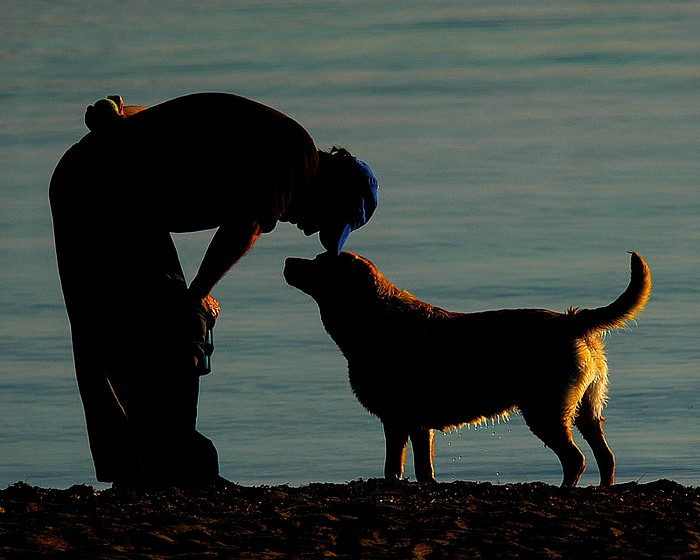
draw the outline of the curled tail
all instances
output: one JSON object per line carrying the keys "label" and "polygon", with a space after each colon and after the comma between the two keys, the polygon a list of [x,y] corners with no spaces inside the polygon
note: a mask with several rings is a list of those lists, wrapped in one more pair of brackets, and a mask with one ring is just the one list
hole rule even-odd
{"label": "curled tail", "polygon": [[649,268],[641,256],[635,252],[631,252],[631,276],[629,284],[625,291],[614,301],[609,305],[594,309],[570,310],[570,316],[573,320],[576,330],[584,331],[602,331],[623,327],[627,321],[632,319],[645,305],[650,295],[652,284]]}

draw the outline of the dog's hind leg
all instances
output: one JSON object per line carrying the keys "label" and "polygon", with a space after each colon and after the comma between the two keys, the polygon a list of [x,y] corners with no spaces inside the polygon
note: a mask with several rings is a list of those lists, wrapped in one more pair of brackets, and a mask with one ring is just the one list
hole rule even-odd
{"label": "dog's hind leg", "polygon": [[414,457],[414,465],[417,482],[435,482],[433,466],[434,442],[434,430],[425,428],[416,428],[410,430],[410,436]]}
{"label": "dog's hind leg", "polygon": [[390,480],[402,480],[406,451],[409,438],[409,432],[407,428],[399,424],[382,420],[384,429],[386,451],[384,473],[385,479]]}
{"label": "dog's hind leg", "polygon": [[562,487],[575,487],[580,477],[585,470],[585,457],[573,440],[569,421],[565,421],[560,417],[543,415],[535,413],[534,415],[521,408],[524,417],[532,432],[537,436],[559,457],[563,470],[563,476]]}
{"label": "dog's hind leg", "polygon": [[609,486],[614,485],[615,458],[606,441],[602,425],[605,419],[601,415],[599,400],[595,399],[595,388],[589,388],[581,402],[575,420],[576,426],[593,451],[600,473],[600,486]]}
{"label": "dog's hind leg", "polygon": [[609,486],[614,485],[615,458],[606,441],[603,430],[602,425],[604,418],[593,419],[577,417],[576,422],[577,427],[593,451],[600,473],[600,486]]}

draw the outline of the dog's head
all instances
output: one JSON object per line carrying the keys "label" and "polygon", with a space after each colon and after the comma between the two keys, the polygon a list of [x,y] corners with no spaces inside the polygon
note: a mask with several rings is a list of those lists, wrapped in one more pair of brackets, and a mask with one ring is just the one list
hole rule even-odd
{"label": "dog's head", "polygon": [[288,283],[309,295],[316,301],[324,327],[350,361],[350,356],[373,356],[366,349],[375,347],[380,340],[387,344],[418,332],[423,332],[423,320],[433,312],[433,307],[418,300],[407,292],[400,290],[382,275],[372,262],[361,256],[348,252],[342,252],[337,256],[331,253],[324,253],[313,259],[287,258],[283,274]]}
{"label": "dog's head", "polygon": [[359,301],[369,301],[376,299],[384,279],[377,269],[369,260],[350,252],[342,252],[337,256],[331,253],[322,253],[313,259],[287,258],[285,262],[284,276],[287,283],[310,295],[319,305],[350,306]]}

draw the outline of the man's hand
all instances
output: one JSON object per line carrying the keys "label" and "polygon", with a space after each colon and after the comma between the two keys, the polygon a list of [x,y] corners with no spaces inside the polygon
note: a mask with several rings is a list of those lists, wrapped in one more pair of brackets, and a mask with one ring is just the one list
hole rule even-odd
{"label": "man's hand", "polygon": [[207,295],[206,297],[198,301],[198,302],[207,314],[215,321],[220,313],[221,309],[218,301],[214,299],[211,295]]}

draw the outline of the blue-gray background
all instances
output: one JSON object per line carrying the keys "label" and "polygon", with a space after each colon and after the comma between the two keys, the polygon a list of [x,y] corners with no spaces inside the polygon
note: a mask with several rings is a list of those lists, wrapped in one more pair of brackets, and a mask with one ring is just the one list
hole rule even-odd
{"label": "blue-gray background", "polygon": [[[618,459],[618,481],[666,479],[700,485],[700,317],[699,286],[700,8],[696,2],[352,2],[197,2],[88,1],[1,2],[0,11],[0,488],[19,480],[56,487],[95,482],[72,367],[69,331],[56,272],[46,191],[51,172],[64,151],[84,134],[84,106],[107,94],[120,93],[128,103],[149,105],[193,91],[227,91],[249,96],[289,114],[307,128],[321,149],[338,142],[370,163],[382,185],[378,214],[345,246],[372,259],[392,282],[437,305],[463,311],[519,306],[564,308],[606,305],[625,287],[629,272],[628,249],[638,250],[648,261],[655,281],[653,297],[635,327],[608,336],[611,387],[606,432]],[[321,246],[287,224],[279,224],[214,291],[224,308],[216,332],[215,372],[203,380],[199,426],[220,448],[222,475],[242,484],[333,482],[381,476],[383,459],[382,426],[351,397],[342,356],[322,329],[314,302],[285,284],[281,274],[285,256],[313,256]],[[559,461],[528,430],[519,416],[507,423],[436,436],[437,478],[499,482],[560,481]],[[176,238],[190,279],[210,233]],[[581,443],[590,463],[582,484],[598,482],[591,450]],[[499,372],[464,370],[463,375],[487,376],[498,391]],[[259,150],[276,150],[274,137]],[[114,155],[115,166],[128,152]]]}

